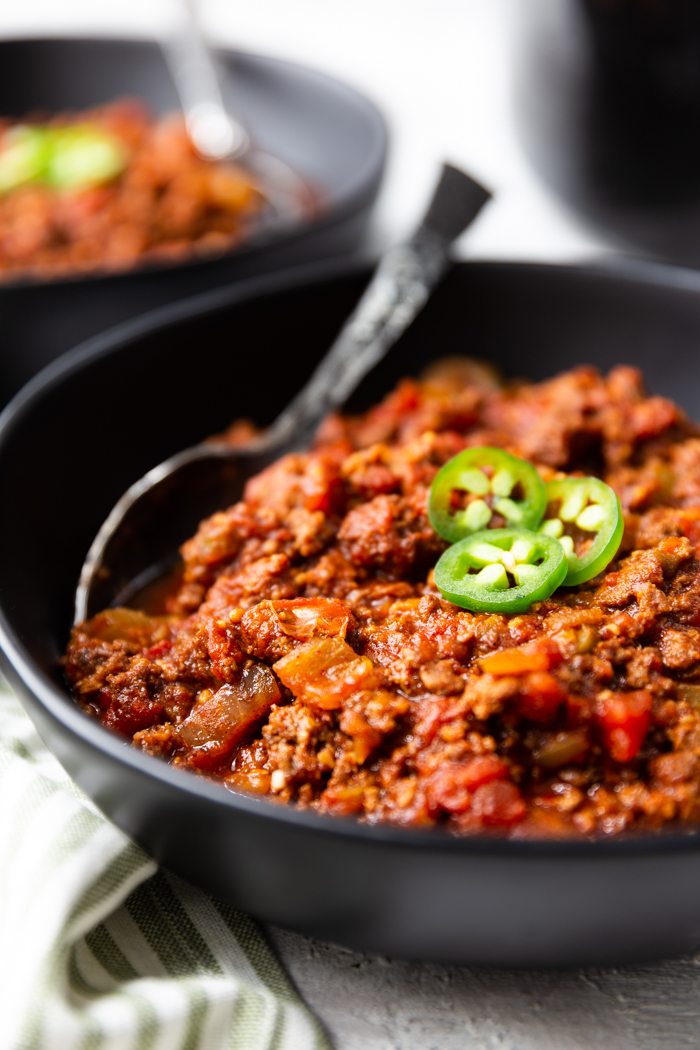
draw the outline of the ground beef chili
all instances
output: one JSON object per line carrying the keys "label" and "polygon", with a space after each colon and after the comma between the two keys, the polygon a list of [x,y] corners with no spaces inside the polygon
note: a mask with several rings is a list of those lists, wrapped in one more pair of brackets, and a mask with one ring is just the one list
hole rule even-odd
{"label": "ground beef chili", "polygon": [[[65,673],[82,708],[143,750],[239,790],[252,791],[327,813],[420,828],[443,825],[456,834],[499,833],[514,837],[585,836],[700,822],[700,432],[670,400],[646,395],[638,371],[618,366],[606,377],[584,366],[542,383],[499,383],[489,370],[463,359],[435,365],[420,381],[406,379],[379,405],[360,418],[329,417],[310,453],[288,455],[249,482],[242,502],[207,519],[183,548],[184,576],[160,616],[126,609],[108,610],[75,629],[64,661]],[[598,577],[513,615],[472,614],[443,600],[432,583],[432,569],[445,546],[426,518],[426,498],[436,471],[462,448],[477,445],[500,446],[534,463],[546,482],[576,472],[602,476],[620,496],[626,525],[619,557]],[[246,433],[240,425],[228,435],[233,442]]]}
{"label": "ground beef chili", "polygon": [[[117,140],[126,152],[126,168],[109,182],[72,191],[55,189],[36,181],[0,195],[0,280],[29,276],[50,278],[101,270],[124,270],[143,262],[176,262],[194,255],[206,256],[228,250],[249,235],[265,204],[263,193],[249,174],[238,165],[205,161],[193,152],[180,114],[155,119],[138,100],[123,100],[82,113],[55,117],[48,122],[49,128],[87,124],[103,129]],[[0,119],[0,137],[19,122]],[[40,114],[35,122],[31,117],[22,122],[23,126],[42,123]]]}

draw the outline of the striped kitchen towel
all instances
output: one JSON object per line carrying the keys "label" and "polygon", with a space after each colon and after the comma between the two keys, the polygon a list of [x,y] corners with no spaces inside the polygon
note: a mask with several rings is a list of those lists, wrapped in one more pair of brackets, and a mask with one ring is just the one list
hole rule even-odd
{"label": "striped kitchen towel", "polygon": [[162,870],[94,807],[42,744],[18,701],[3,683],[0,687],[0,1047],[4,1050],[268,1050],[331,1050],[322,1028],[297,995],[255,921]]}

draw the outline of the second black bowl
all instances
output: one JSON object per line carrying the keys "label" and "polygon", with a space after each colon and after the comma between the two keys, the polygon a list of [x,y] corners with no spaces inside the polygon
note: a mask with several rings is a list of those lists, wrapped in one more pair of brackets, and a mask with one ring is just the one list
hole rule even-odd
{"label": "second black bowl", "polygon": [[[293,230],[250,243],[218,257],[167,266],[152,266],[119,274],[82,276],[58,280],[28,280],[0,283],[0,406],[47,362],[89,336],[160,305],[249,276],[329,256],[348,254],[356,249],[367,226],[382,177],[386,153],[386,128],[377,108],[352,89],[320,73],[287,62],[248,54],[221,52],[221,57],[230,74],[237,110],[259,146],[283,160],[318,192],[318,215]],[[157,114],[178,109],[178,99],[158,45],[149,41],[102,39],[0,40],[0,115],[20,116],[32,111],[81,110],[128,94],[144,99]]]}

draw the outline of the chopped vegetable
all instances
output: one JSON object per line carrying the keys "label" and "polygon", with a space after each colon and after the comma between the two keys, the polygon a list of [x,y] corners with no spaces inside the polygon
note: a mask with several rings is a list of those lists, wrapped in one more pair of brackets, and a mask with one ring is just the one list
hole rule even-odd
{"label": "chopped vegetable", "polygon": [[600,693],[597,701],[596,716],[602,731],[603,741],[606,749],[614,760],[621,763],[629,762],[637,756],[644,742],[650,724],[652,704],[650,693],[646,690],[640,690],[624,693],[605,690]]}
{"label": "chopped vegetable", "polygon": [[272,608],[284,634],[301,641],[308,641],[318,636],[336,637],[344,639],[351,616],[350,610],[343,603],[323,598],[299,598],[290,600],[281,600],[272,603]]}
{"label": "chopped vegetable", "polygon": [[679,697],[690,704],[694,707],[700,709],[700,685],[692,683],[680,683],[676,686],[676,690]]}
{"label": "chopped vegetable", "polygon": [[168,617],[153,617],[135,609],[117,607],[107,609],[93,617],[86,626],[92,637],[98,638],[105,642],[113,642],[120,639],[147,648],[155,642],[161,641],[168,636]]}
{"label": "chopped vegetable", "polygon": [[192,764],[201,769],[209,769],[240,741],[255,722],[268,713],[271,705],[280,699],[280,688],[272,672],[265,664],[257,664],[240,672],[233,684],[225,684],[215,692],[205,688],[178,730],[179,739],[193,749]]}
{"label": "chopped vegetable", "polygon": [[556,539],[524,529],[508,528],[481,531],[456,543],[443,554],[434,570],[435,583],[446,599],[456,605],[476,611],[511,613],[526,611],[532,603],[549,597],[564,580],[567,570],[567,562],[563,549]]}
{"label": "chopped vegetable", "polygon": [[27,184],[35,182],[45,183],[57,189],[81,189],[110,181],[124,170],[127,160],[125,148],[115,137],[96,125],[88,124],[77,124],[61,127],[48,127],[29,125],[17,125],[9,129],[0,140],[0,193],[5,193]]}
{"label": "chopped vegetable", "polygon": [[274,664],[274,670],[281,681],[297,697],[312,705],[328,710],[338,709],[351,694],[360,689],[376,688],[379,682],[369,659],[357,655],[347,643],[337,638],[322,638],[306,642]]}
{"label": "chopped vegetable", "polygon": [[429,498],[429,518],[434,530],[451,543],[489,527],[495,513],[500,515],[510,526],[533,530],[540,522],[546,506],[545,487],[536,469],[526,461],[494,447],[478,447],[464,450],[443,466],[434,479]]}
{"label": "chopped vegetable", "polygon": [[52,129],[49,133],[50,147],[46,176],[48,182],[57,189],[78,189],[107,182],[121,173],[126,165],[125,150],[114,136],[93,125],[84,124]]}
{"label": "chopped vegetable", "polygon": [[17,125],[6,131],[0,143],[0,193],[6,193],[20,186],[39,179],[43,176],[47,168],[50,146],[49,136],[45,129],[31,126]]}
{"label": "chopped vegetable", "polygon": [[490,654],[481,660],[482,670],[496,676],[516,676],[533,672],[550,670],[550,658],[547,652],[540,650],[527,650],[520,648],[512,648],[503,650]]}
{"label": "chopped vegetable", "polygon": [[557,539],[565,551],[568,564],[568,569],[564,585],[574,586],[593,578],[605,568],[616,555],[622,539],[624,524],[619,500],[615,492],[600,479],[593,477],[568,478],[548,483],[546,489],[548,515],[540,526],[539,532]]}
{"label": "chopped vegetable", "polygon": [[559,732],[536,752],[535,757],[538,765],[545,769],[557,769],[572,762],[579,761],[586,757],[589,746],[589,741],[586,729]]}

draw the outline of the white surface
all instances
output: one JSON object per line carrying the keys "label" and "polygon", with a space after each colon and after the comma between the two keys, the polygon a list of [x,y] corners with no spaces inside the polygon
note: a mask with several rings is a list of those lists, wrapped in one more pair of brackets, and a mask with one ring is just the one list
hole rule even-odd
{"label": "white surface", "polygon": [[[410,225],[421,206],[443,157],[462,165],[495,190],[496,200],[482,215],[462,246],[463,255],[565,261],[595,257],[608,249],[540,188],[518,147],[510,109],[510,46],[515,0],[248,0],[202,0],[206,24],[215,41],[304,62],[349,81],[377,101],[389,121],[392,138],[391,159],[377,215],[376,237],[380,241],[396,238]],[[299,989],[328,1026],[340,1050],[624,1050],[676,1050],[700,1047],[700,969],[693,959],[614,972],[512,973],[392,961],[359,955],[278,930],[271,934]],[[0,5],[0,35],[91,34],[155,35],[173,18],[175,0],[121,0],[107,4],[87,0],[26,0]]]}

